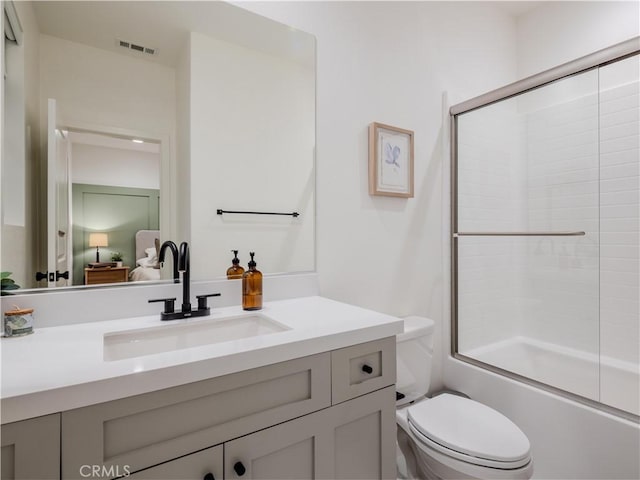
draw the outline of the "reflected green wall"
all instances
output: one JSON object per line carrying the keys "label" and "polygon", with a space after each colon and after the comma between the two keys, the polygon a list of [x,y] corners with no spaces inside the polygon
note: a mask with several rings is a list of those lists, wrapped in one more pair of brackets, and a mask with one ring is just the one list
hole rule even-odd
{"label": "reflected green wall", "polygon": [[100,248],[100,261],[111,261],[111,253],[117,251],[123,253],[123,265],[135,269],[135,233],[139,230],[150,230],[159,229],[159,207],[160,191],[155,189],[145,189],[79,184],[73,184],[72,189],[73,258],[73,285],[80,285],[84,283],[84,267],[90,262],[95,262],[95,248],[89,247],[89,234],[93,232],[104,232],[108,234],[109,246]]}

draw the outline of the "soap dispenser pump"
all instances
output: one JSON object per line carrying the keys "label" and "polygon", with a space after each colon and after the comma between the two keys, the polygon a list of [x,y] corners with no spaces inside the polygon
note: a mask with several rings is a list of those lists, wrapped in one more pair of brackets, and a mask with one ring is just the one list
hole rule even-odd
{"label": "soap dispenser pump", "polygon": [[250,252],[251,261],[248,264],[249,269],[242,275],[242,302],[244,310],[258,310],[262,308],[262,273],[256,269],[256,263],[254,259],[255,252]]}
{"label": "soap dispenser pump", "polygon": [[228,279],[241,279],[245,271],[243,267],[239,265],[240,261],[237,255],[239,250],[230,250],[234,253],[234,257],[232,260],[232,266],[228,268],[226,273]]}

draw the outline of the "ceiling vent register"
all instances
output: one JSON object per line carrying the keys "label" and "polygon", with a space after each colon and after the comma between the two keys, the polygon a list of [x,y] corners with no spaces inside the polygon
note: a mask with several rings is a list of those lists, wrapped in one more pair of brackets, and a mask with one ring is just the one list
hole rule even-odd
{"label": "ceiling vent register", "polygon": [[118,38],[117,44],[121,47],[134,51],[151,55],[157,55],[157,49],[140,45],[135,43],[119,39]]}

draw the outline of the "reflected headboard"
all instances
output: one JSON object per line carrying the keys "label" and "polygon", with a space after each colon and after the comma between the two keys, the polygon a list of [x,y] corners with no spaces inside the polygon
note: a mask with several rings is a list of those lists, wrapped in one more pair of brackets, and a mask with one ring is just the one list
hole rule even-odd
{"label": "reflected headboard", "polygon": [[156,238],[159,242],[160,233],[159,230],[138,230],[135,235],[136,260],[142,258],[146,257],[145,249],[152,247],[156,247]]}

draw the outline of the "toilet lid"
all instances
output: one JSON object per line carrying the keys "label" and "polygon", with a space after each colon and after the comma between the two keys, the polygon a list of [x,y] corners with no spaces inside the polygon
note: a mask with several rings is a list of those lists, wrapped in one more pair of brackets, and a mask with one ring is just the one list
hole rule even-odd
{"label": "toilet lid", "polygon": [[500,462],[517,462],[529,459],[530,453],[530,443],[522,431],[510,420],[503,415],[489,407],[478,402],[457,395],[443,394],[431,399],[419,402],[408,408],[408,421],[418,432],[434,442],[447,448],[469,456]]}

